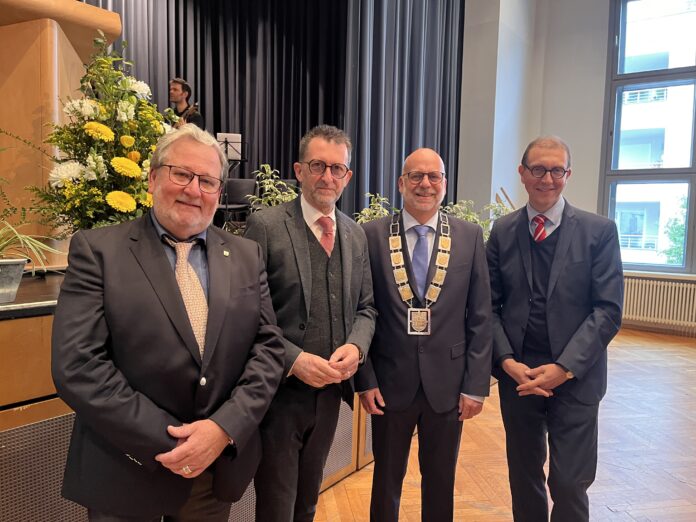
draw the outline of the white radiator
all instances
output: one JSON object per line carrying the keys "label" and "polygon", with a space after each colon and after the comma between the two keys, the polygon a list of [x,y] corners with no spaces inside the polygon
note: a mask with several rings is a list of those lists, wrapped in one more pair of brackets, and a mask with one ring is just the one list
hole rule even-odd
{"label": "white radiator", "polygon": [[662,331],[667,331],[683,335],[696,336],[696,280],[672,280],[660,278],[651,278],[625,276],[625,284],[623,318],[623,325],[645,327]]}

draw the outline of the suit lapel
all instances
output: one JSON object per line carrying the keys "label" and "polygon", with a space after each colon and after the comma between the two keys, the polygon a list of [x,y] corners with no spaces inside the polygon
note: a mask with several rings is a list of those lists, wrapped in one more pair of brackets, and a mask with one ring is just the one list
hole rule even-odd
{"label": "suit lapel", "polygon": [[210,360],[217,343],[226,311],[227,302],[229,298],[233,271],[230,265],[230,255],[229,246],[223,238],[219,236],[214,228],[208,228],[206,240],[208,270],[209,274],[208,299],[209,307],[206,331],[205,349],[203,360],[203,371]]}
{"label": "suit lapel", "polygon": [[145,216],[137,223],[131,236],[131,242],[130,249],[141,267],[153,290],[178,333],[196,361],[200,362],[200,353],[179,289],[175,276],[160,240],[149,217]]}
{"label": "suit lapel", "polygon": [[575,218],[575,214],[572,207],[566,202],[564,213],[562,220],[562,225],[554,232],[559,234],[558,241],[551,266],[548,285],[547,300],[550,298],[558,280],[566,259],[568,251],[575,229],[577,222]]}
{"label": "suit lapel", "polygon": [[299,197],[287,208],[288,216],[285,223],[290,239],[295,257],[298,271],[303,291],[306,310],[306,317],[309,317],[309,305],[311,301],[311,267],[309,255],[309,248],[306,229],[306,224],[303,217],[300,204],[300,199]]}
{"label": "suit lapel", "polygon": [[[348,334],[351,326],[348,322],[350,314],[346,312],[352,309],[351,300],[352,262],[353,257],[352,246],[352,233],[346,221],[350,219],[336,208],[336,230],[339,241],[339,249],[341,258],[342,270],[343,302],[345,329]],[[331,255],[335,254],[335,248]]]}
{"label": "suit lapel", "polygon": [[516,233],[519,250],[522,258],[522,262],[525,272],[530,292],[533,290],[530,243],[529,245],[530,237],[529,225],[526,207],[523,207],[519,212],[518,221],[516,227]]}

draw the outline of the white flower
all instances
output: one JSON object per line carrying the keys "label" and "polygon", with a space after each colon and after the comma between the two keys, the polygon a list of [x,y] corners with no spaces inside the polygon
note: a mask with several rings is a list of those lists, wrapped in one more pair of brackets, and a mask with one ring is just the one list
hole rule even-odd
{"label": "white flower", "polygon": [[117,109],[117,121],[125,122],[134,119],[135,113],[135,105],[129,101],[125,100],[118,102]]}
{"label": "white flower", "polygon": [[165,122],[162,122],[162,124],[164,128],[165,134],[167,134],[175,130],[172,126]]}
{"label": "white flower", "polygon": [[137,79],[131,76],[129,76],[122,79],[120,83],[120,87],[125,90],[135,93],[138,98],[143,99],[149,99],[151,96],[151,91],[149,86],[145,82],[137,80]]}
{"label": "white flower", "polygon": [[64,113],[69,116],[89,120],[97,118],[100,113],[99,106],[96,101],[88,99],[82,99],[78,100],[69,100],[65,105],[63,109]]}
{"label": "white flower", "polygon": [[142,162],[142,168],[141,177],[143,180],[147,180],[149,175],[150,165],[150,157]]}
{"label": "white flower", "polygon": [[48,183],[54,188],[59,188],[64,186],[66,181],[76,180],[82,177],[85,167],[77,161],[69,161],[55,165],[49,174]]}
{"label": "white flower", "polygon": [[85,179],[92,180],[96,180],[98,177],[103,178],[107,177],[107,171],[104,159],[103,157],[99,155],[93,150],[91,150],[87,158],[87,166],[86,170],[84,174]]}
{"label": "white flower", "polygon": [[144,82],[136,79],[132,77],[129,77],[130,83],[130,88],[139,98],[144,99],[149,99],[151,96],[151,90],[149,86]]}

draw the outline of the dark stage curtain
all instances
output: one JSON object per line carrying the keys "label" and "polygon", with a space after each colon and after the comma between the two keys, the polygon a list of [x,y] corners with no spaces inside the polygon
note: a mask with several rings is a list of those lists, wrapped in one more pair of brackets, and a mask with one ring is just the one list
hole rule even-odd
{"label": "dark stage curtain", "polygon": [[[297,158],[297,149],[302,133],[320,122],[345,128],[355,143],[352,165],[355,174],[338,207],[350,214],[365,205],[364,192],[379,192],[389,197],[395,206],[401,205],[396,183],[404,156],[416,147],[429,146],[442,153],[448,174],[448,201],[456,191],[463,17],[463,0],[83,0],[89,3],[121,14],[124,34],[114,47],[135,63],[134,75],[151,85],[154,100],[161,109],[168,105],[167,80],[178,75],[190,81],[210,132],[241,132],[249,145],[247,162],[234,173],[245,178],[262,163],[268,163],[279,170],[283,178],[293,178],[292,164]],[[122,39],[129,43],[123,50]]]}

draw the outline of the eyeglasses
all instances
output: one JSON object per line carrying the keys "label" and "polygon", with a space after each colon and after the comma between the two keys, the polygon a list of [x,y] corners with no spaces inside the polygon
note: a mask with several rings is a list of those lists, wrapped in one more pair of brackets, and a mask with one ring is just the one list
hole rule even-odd
{"label": "eyeglasses", "polygon": [[175,184],[181,186],[187,186],[192,182],[194,178],[198,178],[200,190],[205,193],[214,194],[220,190],[222,183],[222,179],[206,175],[197,174],[186,169],[185,168],[172,165],[161,165],[169,168],[169,179]]}
{"label": "eyeglasses", "polygon": [[412,171],[404,174],[411,183],[416,185],[421,183],[426,175],[431,185],[436,185],[441,183],[445,176],[445,173],[436,171],[428,172]]}
{"label": "eyeglasses", "polygon": [[544,177],[548,171],[554,179],[561,179],[568,173],[569,169],[565,169],[561,167],[555,167],[548,169],[543,166],[536,166],[530,167],[526,165],[522,165],[529,170],[533,177],[540,179]]}
{"label": "eyeglasses", "polygon": [[311,160],[307,162],[301,162],[299,163],[307,164],[311,173],[317,175],[323,175],[327,167],[330,169],[331,176],[336,179],[343,179],[347,174],[349,167],[342,163],[328,164],[321,160]]}

